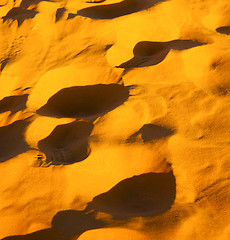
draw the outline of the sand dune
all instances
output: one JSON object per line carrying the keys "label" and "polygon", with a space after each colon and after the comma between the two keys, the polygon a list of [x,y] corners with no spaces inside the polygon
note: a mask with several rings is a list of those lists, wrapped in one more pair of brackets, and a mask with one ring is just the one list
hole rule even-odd
{"label": "sand dune", "polygon": [[0,217],[0,239],[9,240],[157,240],[230,240],[230,181],[229,145],[230,111],[230,69],[230,0],[64,0],[1,0],[0,5]]}

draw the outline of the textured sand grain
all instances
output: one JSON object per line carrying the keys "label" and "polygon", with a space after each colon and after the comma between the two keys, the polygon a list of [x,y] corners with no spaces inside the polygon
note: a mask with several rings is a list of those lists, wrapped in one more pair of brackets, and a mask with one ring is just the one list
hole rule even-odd
{"label": "textured sand grain", "polygon": [[0,239],[9,240],[153,240],[230,240],[230,150],[229,146],[230,140],[230,0],[64,0],[1,0],[0,5],[0,215]]}

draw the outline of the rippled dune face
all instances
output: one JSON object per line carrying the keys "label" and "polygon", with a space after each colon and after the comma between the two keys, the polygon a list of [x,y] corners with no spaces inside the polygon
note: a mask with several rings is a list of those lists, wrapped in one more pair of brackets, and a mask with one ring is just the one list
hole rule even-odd
{"label": "rippled dune face", "polygon": [[0,4],[0,215],[0,239],[9,240],[115,240],[203,240],[210,239],[225,240],[230,239],[229,199],[230,195],[230,152],[229,148],[230,110],[230,4],[228,0],[85,0],[78,1],[23,0],[2,0]]}

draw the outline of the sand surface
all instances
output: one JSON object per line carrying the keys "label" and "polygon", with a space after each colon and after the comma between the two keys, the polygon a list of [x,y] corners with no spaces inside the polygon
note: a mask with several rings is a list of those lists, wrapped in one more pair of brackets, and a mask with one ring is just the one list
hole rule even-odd
{"label": "sand surface", "polygon": [[230,36],[230,0],[12,0],[0,0],[0,211],[0,239],[9,240],[181,240],[230,240]]}

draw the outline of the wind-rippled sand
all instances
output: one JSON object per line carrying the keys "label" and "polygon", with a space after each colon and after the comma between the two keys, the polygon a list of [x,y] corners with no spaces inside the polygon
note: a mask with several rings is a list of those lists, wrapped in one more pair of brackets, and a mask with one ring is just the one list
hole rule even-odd
{"label": "wind-rippled sand", "polygon": [[0,0],[0,216],[0,238],[6,240],[176,240],[230,240],[230,233],[230,73],[230,0],[64,0]]}

